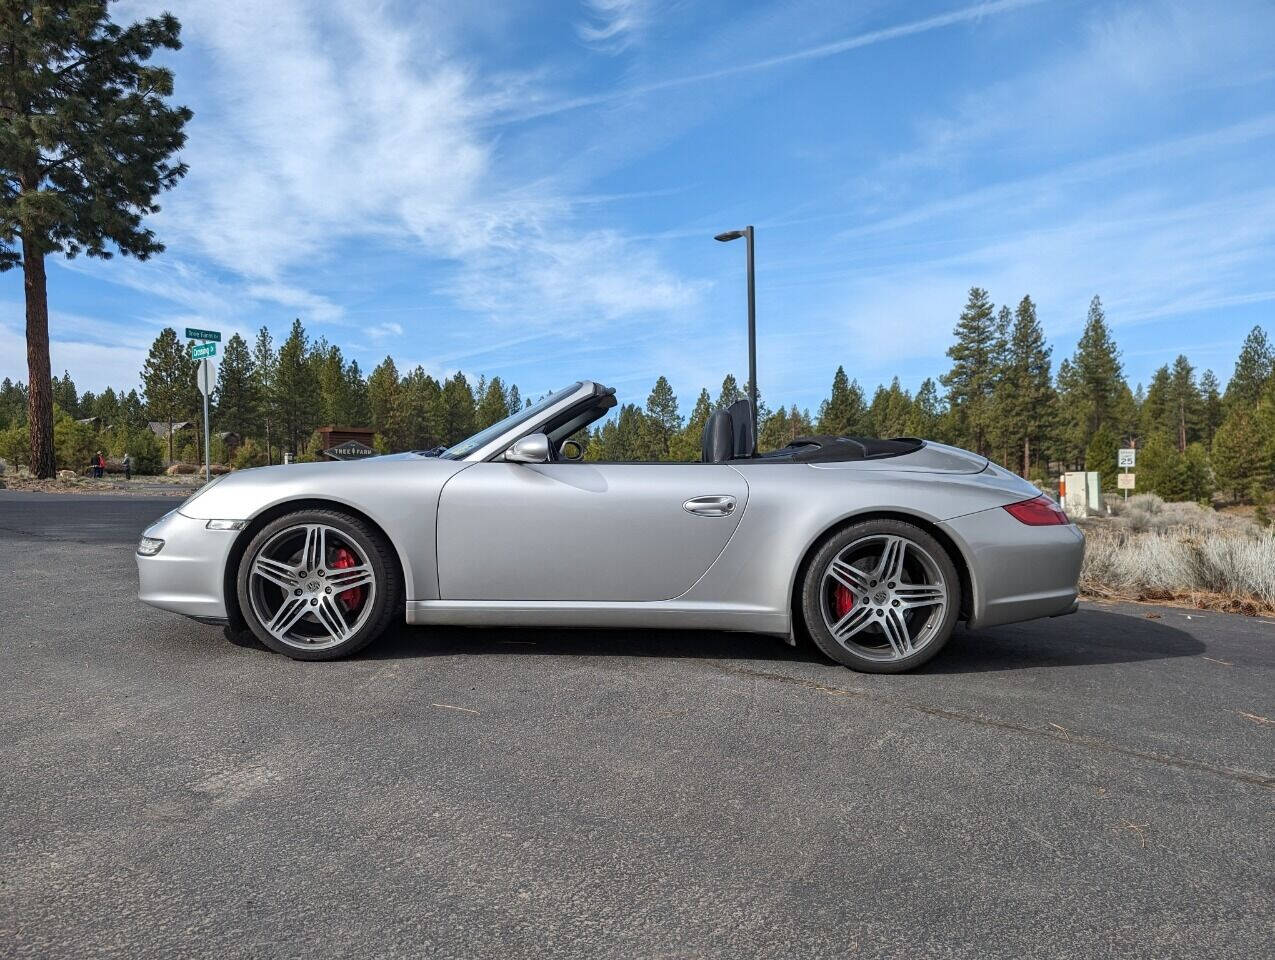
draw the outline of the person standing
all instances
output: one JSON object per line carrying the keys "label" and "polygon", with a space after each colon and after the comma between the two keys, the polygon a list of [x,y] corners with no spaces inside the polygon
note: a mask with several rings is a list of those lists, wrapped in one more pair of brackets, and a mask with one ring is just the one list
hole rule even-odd
{"label": "person standing", "polygon": [[126,451],[123,457],[123,467],[126,481],[131,480],[131,459],[128,453]]}
{"label": "person standing", "polygon": [[105,461],[102,453],[99,449],[95,455],[92,462],[94,478],[100,479],[104,476]]}

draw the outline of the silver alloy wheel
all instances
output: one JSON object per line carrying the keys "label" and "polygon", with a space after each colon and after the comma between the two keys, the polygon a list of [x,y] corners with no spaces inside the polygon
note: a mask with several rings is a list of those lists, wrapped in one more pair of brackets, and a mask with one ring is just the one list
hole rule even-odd
{"label": "silver alloy wheel", "polygon": [[946,616],[949,591],[942,569],[929,552],[913,541],[899,536],[882,534],[867,536],[846,546],[826,565],[821,584],[821,606],[824,622],[835,641],[858,657],[880,661],[894,661],[913,656],[936,638]]}
{"label": "silver alloy wheel", "polygon": [[[327,649],[347,641],[363,627],[375,605],[377,581],[366,552],[351,536],[334,527],[322,524],[301,524],[281,530],[258,551],[249,570],[249,597],[253,612],[263,628],[283,644],[309,650]],[[357,604],[349,603],[356,596]]]}

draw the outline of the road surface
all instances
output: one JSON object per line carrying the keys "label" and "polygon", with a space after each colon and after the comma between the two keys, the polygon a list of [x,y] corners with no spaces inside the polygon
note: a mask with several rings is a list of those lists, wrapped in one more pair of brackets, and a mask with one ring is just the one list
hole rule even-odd
{"label": "road surface", "polygon": [[142,527],[173,500],[0,493],[1,765],[0,956],[499,957],[1205,957],[1270,957],[1275,918],[1275,623],[1173,608],[1085,604],[1075,617],[956,635],[944,653],[917,675],[860,676],[764,637],[704,633],[404,628],[353,661],[297,663],[137,602],[133,546]]}

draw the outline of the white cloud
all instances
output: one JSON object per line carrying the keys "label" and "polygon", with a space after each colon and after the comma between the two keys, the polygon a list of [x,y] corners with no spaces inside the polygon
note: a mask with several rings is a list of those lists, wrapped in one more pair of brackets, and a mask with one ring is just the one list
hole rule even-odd
{"label": "white cloud", "polygon": [[[532,324],[556,324],[580,318],[643,315],[679,308],[694,300],[699,289],[613,231],[598,231],[575,223],[575,201],[553,178],[536,177],[501,152],[500,139],[480,126],[494,104],[525,92],[526,76],[484,75],[439,45],[446,36],[431,19],[394,20],[387,8],[352,2],[321,11],[300,0],[227,0],[214,6],[189,0],[175,4],[189,50],[206,68],[193,88],[179,84],[178,97],[190,97],[196,114],[185,155],[191,173],[167,201],[156,228],[170,243],[166,260],[188,263],[193,252],[236,277],[225,300],[268,301],[299,312],[307,322],[342,324],[344,312],[335,294],[306,289],[348,249],[377,246],[419,258],[422,266],[452,277],[432,285],[455,295],[459,306]],[[637,29],[641,4],[598,6],[614,39]],[[128,283],[156,283],[152,274],[119,275],[101,274]],[[190,304],[190,292],[177,284],[162,294]]]}
{"label": "white cloud", "polygon": [[[661,91],[696,85],[738,75],[762,72],[778,67],[840,55],[851,51],[956,25],[975,22],[997,15],[1040,4],[1046,0],[990,0],[944,13],[872,30],[775,55],[737,62],[711,70],[679,75],[596,94],[543,100],[515,107],[503,120],[515,122],[617,101],[637,98]],[[613,7],[633,6],[623,0],[614,0]]]}
{"label": "white cloud", "polygon": [[[64,370],[70,373],[81,393],[87,389],[98,391],[108,385],[127,390],[138,385],[140,366],[154,334],[138,325],[112,322],[53,309],[50,314],[50,362],[52,374],[59,377]],[[28,377],[24,328],[0,321],[0,377],[26,382]],[[0,302],[0,316],[22,317],[24,310],[21,302]]]}
{"label": "white cloud", "polygon": [[922,147],[903,159],[914,164],[948,167],[988,147],[1051,153],[1101,141],[1157,117],[1180,124],[1180,103],[1195,90],[1220,85],[1249,82],[1269,68],[1270,32],[1260,26],[1270,18],[1269,4],[1248,0],[1227,4],[1193,4],[1167,0],[1137,4],[1099,5],[1083,26],[1080,42],[1032,69],[998,81],[966,95],[950,115],[921,120]]}
{"label": "white cloud", "polygon": [[609,53],[620,53],[639,39],[650,18],[649,0],[583,0],[587,19],[576,24],[576,30],[579,37],[592,48]]}

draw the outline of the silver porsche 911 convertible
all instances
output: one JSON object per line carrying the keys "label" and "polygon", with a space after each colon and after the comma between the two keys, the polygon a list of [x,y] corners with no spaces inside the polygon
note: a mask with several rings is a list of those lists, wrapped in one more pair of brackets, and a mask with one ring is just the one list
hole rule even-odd
{"label": "silver porsche 911 convertible", "polygon": [[405,614],[409,624],[684,628],[768,633],[789,639],[806,634],[827,656],[859,671],[895,672],[917,667],[939,653],[959,618],[976,628],[1074,612],[1084,535],[1033,485],[969,452],[916,439],[802,438],[775,452],[756,454],[751,409],[746,400],[713,414],[704,428],[701,463],[585,463],[576,434],[615,407],[614,390],[589,381],[573,384],[440,453],[404,453],[360,460],[250,469],[219,477],[145,531],[137,550],[141,600],[163,609],[252,632],[269,648],[303,660],[330,659],[358,651]]}

